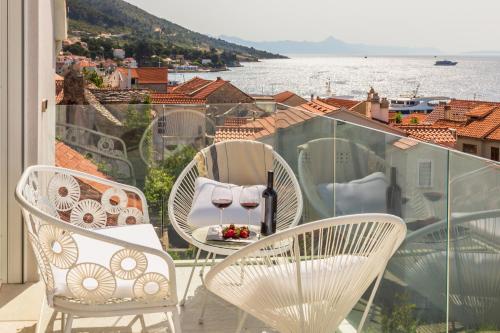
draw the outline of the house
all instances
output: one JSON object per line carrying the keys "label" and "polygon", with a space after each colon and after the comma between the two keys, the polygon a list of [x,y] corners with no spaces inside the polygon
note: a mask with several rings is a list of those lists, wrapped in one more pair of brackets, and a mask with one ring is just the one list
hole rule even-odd
{"label": "house", "polygon": [[466,100],[453,99],[447,103],[441,103],[426,117],[425,122],[436,126],[444,126],[456,132],[457,139],[456,148],[464,152],[476,155],[496,161],[500,161],[500,103],[488,101]]}
{"label": "house", "polygon": [[80,61],[75,64],[75,68],[81,72],[86,71],[88,72],[97,71],[97,67],[98,67],[97,63],[89,59],[85,59]]}
{"label": "house", "polygon": [[108,81],[111,88],[128,89],[136,88],[137,89],[149,89],[156,92],[167,92],[168,84],[168,69],[166,68],[149,67],[133,68],[118,67],[110,76]]}
{"label": "house", "polygon": [[111,59],[107,59],[99,62],[98,65],[99,70],[105,74],[109,74],[113,73],[116,69],[117,67],[117,63]]}
{"label": "house", "polygon": [[482,104],[476,107],[465,114],[467,120],[465,125],[457,129],[458,141],[458,145],[464,152],[480,156],[491,159],[495,161],[500,161],[500,105],[496,106]]}
{"label": "house", "polygon": [[202,59],[201,62],[201,64],[205,66],[208,65],[212,64],[212,60],[210,59]]}
{"label": "house", "polygon": [[284,91],[273,96],[274,100],[276,103],[283,104],[288,106],[292,106],[292,107],[301,105],[307,102],[307,100],[290,91]]}
{"label": "house", "polygon": [[215,80],[208,80],[197,77],[194,78],[172,89],[172,92],[176,94],[183,94],[192,98],[205,100],[207,104],[238,103],[253,103],[254,99],[249,95],[245,93],[231,83],[219,77]]}
{"label": "house", "polygon": [[133,68],[137,68],[138,66],[137,61],[133,58],[129,57],[124,59],[123,59],[122,63],[124,67]]}
{"label": "house", "polygon": [[113,49],[113,57],[119,59],[124,59],[125,57],[125,51],[122,49]]}

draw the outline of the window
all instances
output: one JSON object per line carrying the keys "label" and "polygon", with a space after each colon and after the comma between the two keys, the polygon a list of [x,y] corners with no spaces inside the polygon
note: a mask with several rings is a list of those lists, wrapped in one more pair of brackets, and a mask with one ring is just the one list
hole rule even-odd
{"label": "window", "polygon": [[432,161],[430,160],[420,160],[417,162],[418,170],[418,179],[417,181],[418,187],[432,187],[433,168]]}
{"label": "window", "polygon": [[490,156],[491,160],[495,161],[499,161],[500,159],[500,149],[497,147],[491,147],[491,151]]}
{"label": "window", "polygon": [[463,152],[469,153],[472,154],[477,154],[477,145],[469,144],[463,144]]}

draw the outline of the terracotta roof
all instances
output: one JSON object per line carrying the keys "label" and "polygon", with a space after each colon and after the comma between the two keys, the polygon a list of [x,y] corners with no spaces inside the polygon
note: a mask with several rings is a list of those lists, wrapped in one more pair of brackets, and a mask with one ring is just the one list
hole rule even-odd
{"label": "terracotta roof", "polygon": [[[56,143],[55,154],[55,164],[56,166],[79,171],[95,176],[106,179],[110,179],[105,174],[99,171],[97,166],[88,159],[81,154],[64,143],[60,141]],[[96,189],[102,193],[108,188],[104,185],[100,185],[94,182],[89,181],[88,184]]]}
{"label": "terracotta roof", "polygon": [[[112,179],[100,171],[99,171],[97,166],[91,161],[61,141],[57,141],[55,149],[55,164],[56,166],[78,171],[102,178],[107,179]],[[80,182],[86,185],[88,189],[94,190],[102,194],[110,187],[90,180],[79,179]],[[128,193],[128,207],[135,207],[142,210],[141,199],[134,194]]]}
{"label": "terracotta roof", "polygon": [[195,91],[208,84],[212,81],[206,80],[199,77],[195,77],[190,80],[176,87],[174,87],[172,91],[176,93],[190,94]]}
{"label": "terracotta roof", "polygon": [[[132,78],[137,79],[139,84],[168,84],[168,68],[146,67],[142,67],[140,68],[130,68],[130,73],[131,71]],[[120,67],[116,69],[124,76],[128,76],[129,68]]]}
{"label": "terracotta roof", "polygon": [[219,142],[229,140],[240,140],[242,139],[255,140],[256,138],[255,134],[263,130],[263,128],[251,128],[245,127],[223,126],[219,126],[216,130],[215,138],[215,142]]}
{"label": "terracotta roof", "polygon": [[[477,106],[482,105],[500,106],[500,103],[496,102],[483,101],[467,100],[452,99],[448,104],[450,108],[450,119],[445,120],[459,121],[466,122],[467,118],[466,114]],[[445,119],[445,115],[444,111],[445,105],[439,105],[427,116],[426,122],[430,123],[434,123],[438,120]]]}
{"label": "terracotta roof", "polygon": [[[297,124],[316,116],[315,114],[296,108],[288,108],[266,117],[258,118],[253,121],[248,122],[240,127],[228,126],[221,127],[219,131],[224,132],[224,134],[219,134],[219,138],[223,138],[224,136],[235,135],[246,136],[248,138],[257,139],[271,135],[275,133],[277,127],[286,128]],[[233,131],[233,134],[225,134],[230,131]],[[237,131],[240,129],[245,129],[245,131]],[[216,136],[217,138],[217,131]]]}
{"label": "terracotta roof", "polygon": [[455,129],[458,128],[465,126],[465,123],[463,122],[448,120],[440,119],[442,120],[437,120],[433,125],[442,127],[455,128]]}
{"label": "terracotta roof", "polygon": [[482,118],[486,116],[493,111],[496,107],[491,105],[486,104],[482,104],[475,107],[470,111],[465,114],[467,117]]}
{"label": "terracotta roof", "polygon": [[[487,137],[494,132],[500,127],[500,106],[495,108],[491,111],[485,116],[481,118],[470,118],[470,121],[464,126],[458,129],[458,136],[470,137],[474,138],[483,139]],[[483,114],[484,112],[479,111],[477,112]],[[495,138],[495,135],[491,136]]]}
{"label": "terracotta roof", "polygon": [[491,140],[500,141],[500,125],[497,129],[490,133],[486,138],[486,139]]}
{"label": "terracotta roof", "polygon": [[[119,67],[116,69],[124,76],[128,76],[129,68]],[[132,77],[133,78],[137,79],[138,78],[138,74],[137,73],[136,68],[130,68],[130,70]]]}
{"label": "terracotta roof", "polygon": [[168,84],[168,68],[149,68],[143,67],[141,68],[136,68],[135,70],[137,74],[138,78],[138,84]]}
{"label": "terracotta roof", "polygon": [[224,126],[229,127],[238,127],[244,125],[246,125],[249,121],[249,119],[248,118],[238,117],[228,117],[224,119]]}
{"label": "terracotta roof", "polygon": [[456,139],[453,133],[449,128],[445,127],[441,127],[430,125],[404,125],[398,127],[405,131],[411,139],[412,138],[418,139],[420,140],[453,147],[456,143]]}
{"label": "terracotta roof", "polygon": [[278,103],[283,103],[287,100],[295,96],[298,96],[294,93],[289,91],[285,91],[274,95],[274,100]]}
{"label": "terracotta roof", "polygon": [[360,101],[346,99],[336,98],[328,98],[320,100],[323,101],[323,102],[338,108],[344,107],[349,110],[360,103]]}
{"label": "terracotta roof", "polygon": [[154,104],[205,104],[207,100],[198,98],[194,98],[188,95],[177,93],[151,93],[151,102]]}
{"label": "terracotta roof", "polygon": [[230,82],[220,79],[216,79],[218,80],[213,81],[206,85],[196,90],[189,94],[191,96],[195,98],[204,99],[205,99],[210,95],[220,88]]}
{"label": "terracotta roof", "polygon": [[313,113],[323,114],[327,114],[334,111],[338,110],[340,108],[327,104],[320,100],[317,99],[303,104],[298,107],[302,108]]}

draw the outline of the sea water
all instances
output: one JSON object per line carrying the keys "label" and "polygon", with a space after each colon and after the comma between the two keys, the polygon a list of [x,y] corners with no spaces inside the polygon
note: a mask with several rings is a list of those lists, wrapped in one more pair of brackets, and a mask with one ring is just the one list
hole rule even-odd
{"label": "sea water", "polygon": [[[465,99],[500,101],[500,56],[480,57],[453,56],[447,57],[418,56],[413,57],[351,56],[298,56],[290,55],[290,59],[276,60],[264,60],[252,63],[243,63],[243,67],[232,68],[228,71],[213,73],[190,73],[180,74],[170,73],[170,79],[182,82],[196,76],[213,79],[219,76],[230,81],[245,92],[255,94],[274,94],[287,89],[307,98],[312,94],[323,97],[334,95],[363,99],[371,86],[383,97],[398,97],[403,95],[440,96]],[[445,59],[458,61],[457,66],[434,66],[435,61]]]}

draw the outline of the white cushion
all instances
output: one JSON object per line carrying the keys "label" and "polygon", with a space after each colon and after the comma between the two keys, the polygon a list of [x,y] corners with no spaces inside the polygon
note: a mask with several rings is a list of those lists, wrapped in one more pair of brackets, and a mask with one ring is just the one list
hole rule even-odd
{"label": "white cushion", "polygon": [[[353,277],[357,276],[361,271],[367,261],[366,257],[354,255],[339,255],[331,258],[301,261],[300,266],[301,284],[304,295],[310,295],[317,294],[319,298],[323,297],[316,292],[322,287],[324,292],[330,291],[336,288],[342,287],[347,288],[352,281]],[[243,303],[255,301],[255,294],[268,295],[274,295],[277,290],[276,297],[280,296],[281,300],[275,301],[282,304],[287,300],[293,302],[298,294],[296,274],[296,263],[284,263],[286,264],[268,265],[264,265],[252,269],[252,274],[248,274],[241,285],[241,298],[234,301],[238,303]],[[236,276],[241,273],[241,268],[237,266],[232,266],[228,269],[234,270],[232,274]],[[233,284],[230,288],[234,288]]]}
{"label": "white cushion", "polygon": [[[107,235],[117,239],[159,250],[163,250],[155,230],[151,224],[138,224],[121,227],[112,227],[94,230],[95,233]],[[77,234],[72,234],[78,246],[78,262],[75,264],[86,263],[93,263],[103,266],[108,269],[111,258],[121,247],[94,239],[82,236]],[[55,296],[59,296],[74,297],[67,286],[66,277],[69,270],[53,267],[55,287]],[[147,259],[147,268],[145,273],[152,272],[160,273],[169,279],[168,272],[168,267],[165,261],[156,256],[145,254]],[[116,277],[116,289],[113,297],[122,298],[133,297],[133,285],[136,280],[124,280]]]}
{"label": "white cushion", "polygon": [[384,174],[380,172],[376,172],[361,179],[354,180],[347,183],[325,183],[317,185],[317,190],[320,197],[327,205],[333,205],[334,201],[333,192],[335,190],[335,205],[337,214],[350,214],[366,212],[373,213],[382,213],[386,212],[386,191],[388,183]]}
{"label": "white cushion", "polygon": [[[211,198],[213,189],[217,186],[223,185],[231,187],[233,202],[229,207],[224,209],[222,219],[222,224],[248,224],[248,213],[246,209],[241,207],[239,199],[243,187],[232,184],[221,183],[204,177],[198,177],[195,182],[195,192],[192,206],[188,218],[188,224],[195,228],[219,224],[219,209],[212,204]],[[258,207],[250,211],[250,225],[260,225],[261,221],[262,204]],[[255,185],[261,194],[266,187],[262,185]]]}

